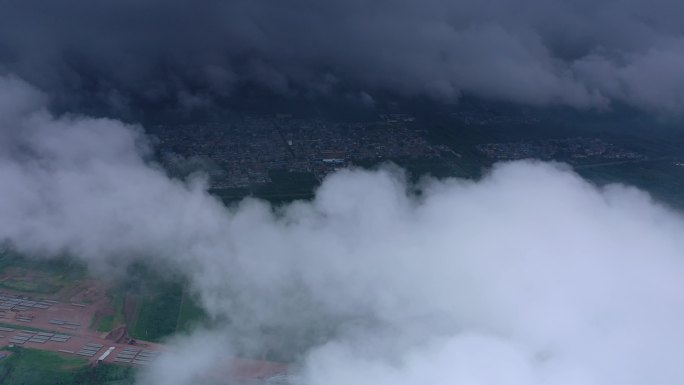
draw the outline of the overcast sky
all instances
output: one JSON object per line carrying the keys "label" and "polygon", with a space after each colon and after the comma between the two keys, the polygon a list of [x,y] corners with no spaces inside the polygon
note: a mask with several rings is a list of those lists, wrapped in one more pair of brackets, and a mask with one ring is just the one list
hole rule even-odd
{"label": "overcast sky", "polygon": [[605,0],[599,1],[517,0],[378,0],[296,0],[284,2],[277,0],[111,0],[77,1],[2,0],[0,18],[0,66],[51,93],[54,99],[74,108],[96,99],[114,113],[126,110],[131,102],[141,100],[188,108],[211,105],[216,96],[230,96],[239,89],[256,87],[283,96],[353,95],[367,101],[379,92],[405,96],[426,96],[450,103],[465,95],[537,106],[556,105],[603,109],[618,101],[651,112],[673,114],[684,112],[684,24],[680,23],[684,5],[677,0]]}

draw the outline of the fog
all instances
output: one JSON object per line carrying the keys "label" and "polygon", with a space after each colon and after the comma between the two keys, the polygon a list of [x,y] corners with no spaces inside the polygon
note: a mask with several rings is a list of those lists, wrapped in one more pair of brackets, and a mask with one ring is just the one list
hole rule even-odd
{"label": "fog", "polygon": [[171,178],[150,159],[150,147],[142,127],[76,115],[55,116],[46,111],[47,96],[18,77],[0,77],[0,243],[37,259],[69,254],[84,260],[94,272],[121,269],[136,258],[145,258],[158,268],[182,273],[215,322],[213,326],[170,341],[171,351],[138,376],[139,385],[182,385],[211,383],[205,372],[232,354],[259,354],[284,341],[293,347],[291,372],[297,383],[309,385],[328,384],[671,384],[684,382],[684,237],[684,217],[641,191],[624,185],[597,186],[582,179],[564,164],[526,161],[498,164],[478,180],[425,178],[412,184],[401,169],[388,164],[375,170],[347,169],[326,177],[312,200],[276,206],[249,197],[229,208],[207,193],[206,180],[199,176],[186,181]]}
{"label": "fog", "polygon": [[70,110],[95,105],[113,115],[126,114],[143,104],[184,109],[209,108],[238,101],[243,91],[257,89],[273,95],[311,99],[330,97],[357,98],[360,103],[381,96],[424,97],[451,103],[464,96],[536,106],[562,105],[586,109],[606,110],[618,102],[659,114],[680,114],[684,109],[682,64],[684,49],[681,2],[670,0],[629,0],[591,1],[527,0],[516,2],[501,0],[438,0],[406,1],[330,0],[323,2],[307,0],[282,1],[272,0],[195,1],[187,0],[99,0],[88,2],[69,0],[3,0],[0,21],[0,70],[15,73],[51,93],[55,101]]}

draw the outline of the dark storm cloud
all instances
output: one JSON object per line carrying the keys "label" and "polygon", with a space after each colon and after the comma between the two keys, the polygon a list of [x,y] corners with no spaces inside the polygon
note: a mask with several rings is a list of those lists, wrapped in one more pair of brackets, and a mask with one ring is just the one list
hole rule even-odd
{"label": "dark storm cloud", "polygon": [[684,27],[678,17],[684,9],[681,2],[666,0],[547,1],[467,0],[456,1],[438,0],[412,1],[403,0],[259,1],[114,0],[76,1],[3,0],[0,15],[0,65],[73,105],[95,98],[116,109],[124,110],[132,100],[177,104],[188,107],[209,105],[215,97],[231,95],[241,86],[257,86],[280,95],[332,95],[342,90],[362,93],[388,92],[406,96],[426,95],[443,100],[455,100],[462,94],[532,105],[560,104],[581,107],[604,108],[616,100],[649,110],[676,112],[684,110],[684,55]]}

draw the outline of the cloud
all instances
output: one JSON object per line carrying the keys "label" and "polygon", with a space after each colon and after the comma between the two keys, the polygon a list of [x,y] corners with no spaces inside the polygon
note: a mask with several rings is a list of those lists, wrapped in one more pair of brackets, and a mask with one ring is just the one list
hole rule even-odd
{"label": "cloud", "polygon": [[126,265],[132,258],[148,258],[156,267],[183,273],[215,322],[214,327],[171,342],[171,351],[138,378],[141,385],[197,383],[224,354],[285,354],[295,361],[291,372],[301,384],[431,383],[514,384],[613,384],[676,383],[684,380],[680,359],[684,342],[684,240],[684,218],[639,190],[621,185],[598,187],[586,181],[561,164],[533,162],[500,163],[479,180],[426,179],[417,185],[409,183],[400,169],[387,166],[374,171],[344,170],[326,178],[313,199],[276,207],[251,198],[227,208],[207,193],[202,180],[183,181],[171,179],[149,159],[141,127],[74,115],[54,116],[45,111],[43,95],[17,78],[0,78],[0,105],[3,141],[0,159],[0,241],[37,258],[68,252],[88,262],[93,269]]}
{"label": "cloud", "polygon": [[[70,250],[89,260],[105,261],[122,255],[147,254],[164,254],[164,249],[179,246],[166,243],[165,238],[177,230],[180,237],[194,237],[208,229],[196,226],[195,207],[197,200],[204,202],[196,209],[225,210],[218,202],[208,199],[200,180],[189,184],[169,179],[161,169],[146,161],[149,151],[140,127],[126,125],[117,121],[69,115],[55,117],[46,111],[42,94],[16,78],[1,78],[1,83],[8,87],[0,87],[1,115],[0,172],[3,181],[0,193],[1,238],[30,254],[52,254]],[[155,214],[184,201],[183,207],[174,207],[171,222]],[[136,211],[146,206],[150,211]],[[211,214],[206,220],[218,215]]]}
{"label": "cloud", "polygon": [[222,383],[212,376],[212,372],[222,373],[216,368],[231,362],[225,358],[230,356],[230,350],[227,346],[228,342],[223,336],[204,332],[197,332],[190,336],[181,336],[174,339],[175,344],[184,348],[171,350],[160,356],[156,363],[157,367],[163,367],[163,370],[143,371],[139,383],[175,385],[200,384],[211,384]]}
{"label": "cloud", "polygon": [[603,109],[618,101],[652,112],[678,114],[684,109],[679,65],[683,56],[681,46],[684,29],[676,16],[683,10],[677,1],[584,1],[574,2],[531,0],[515,3],[499,0],[475,1],[336,0],[323,3],[301,0],[284,3],[272,0],[219,2],[215,1],[161,0],[123,1],[101,0],[85,4],[74,0],[60,0],[47,3],[34,0],[7,1],[0,16],[0,66],[49,91],[57,103],[70,109],[106,105],[110,113],[124,115],[142,104],[199,108],[213,105],[212,99],[224,100],[246,88],[258,88],[282,96],[329,96],[350,94],[425,96],[453,102],[463,95],[537,106],[559,105]]}

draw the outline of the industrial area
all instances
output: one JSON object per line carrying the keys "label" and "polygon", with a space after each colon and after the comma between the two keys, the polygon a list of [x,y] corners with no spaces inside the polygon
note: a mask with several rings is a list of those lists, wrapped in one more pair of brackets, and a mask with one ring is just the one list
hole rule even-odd
{"label": "industrial area", "polygon": [[[171,349],[161,344],[135,339],[129,336],[125,324],[106,332],[99,332],[92,327],[97,314],[106,303],[108,298],[104,296],[88,302],[66,302],[31,296],[21,293],[4,290],[0,292],[0,359],[8,357],[12,354],[11,349],[22,348],[35,349],[53,352],[61,355],[79,357],[87,360],[90,365],[104,364],[143,367],[150,365],[162,352]],[[283,364],[256,360],[226,357],[226,364],[219,373],[207,374],[215,380],[225,381],[226,384],[238,384],[281,383],[287,374],[287,365]]]}

